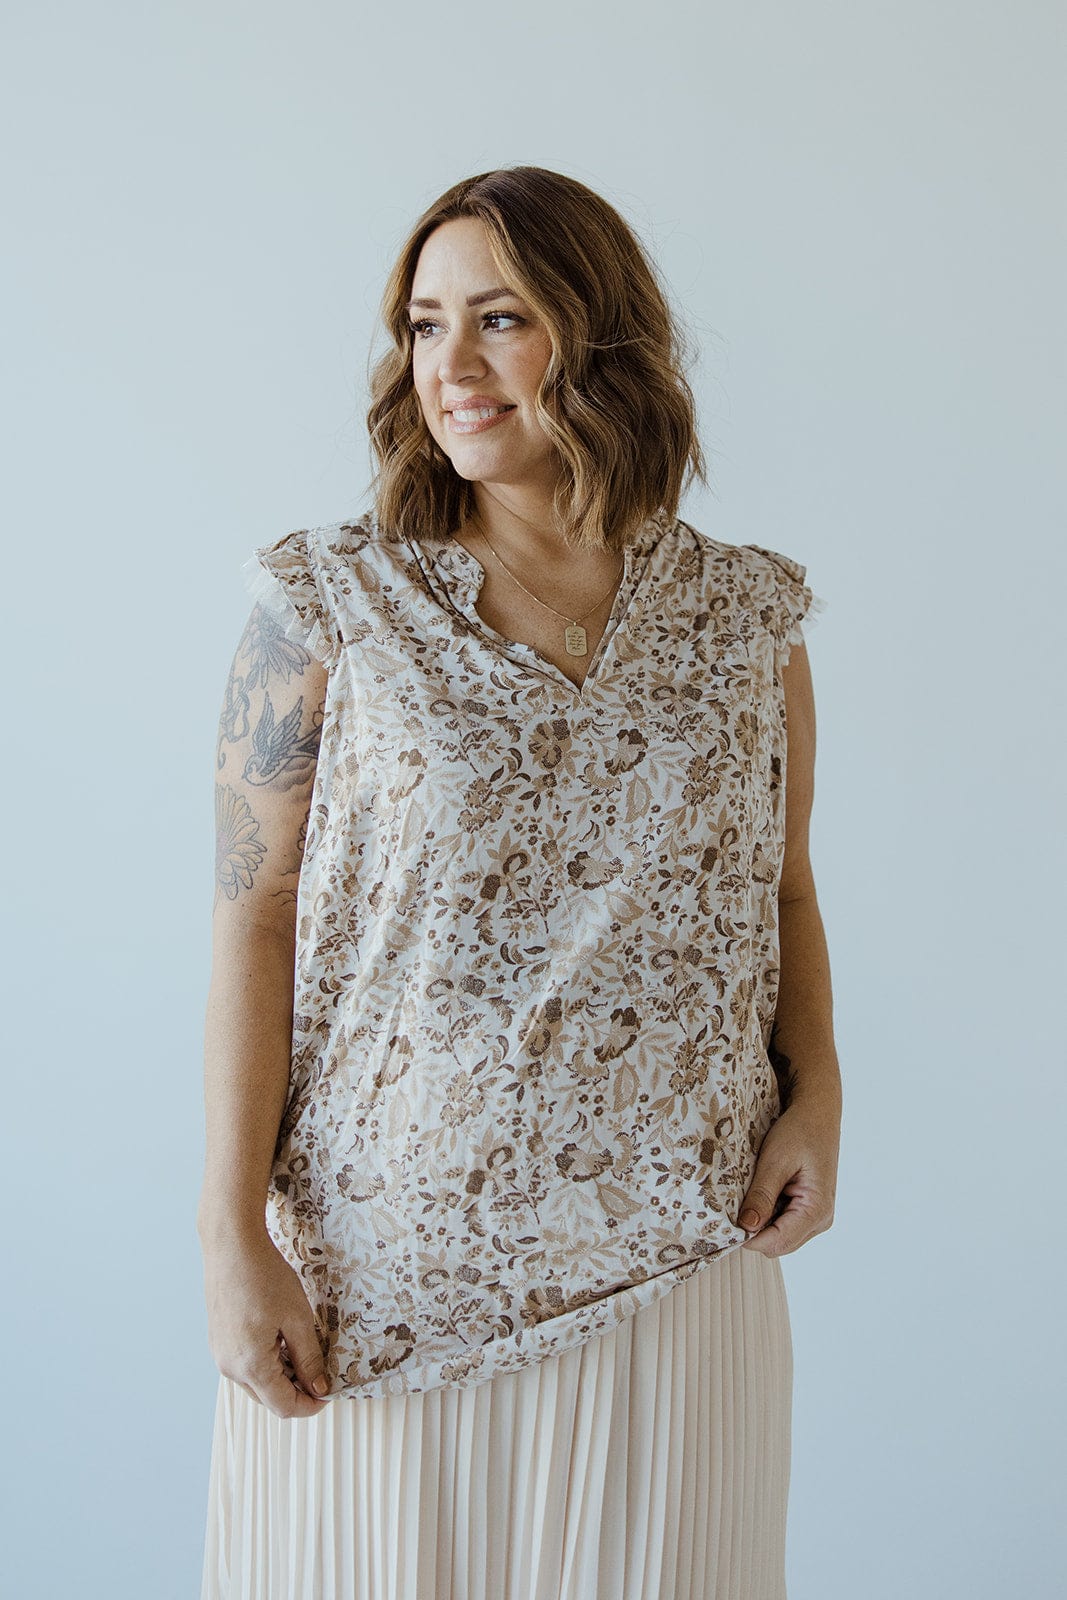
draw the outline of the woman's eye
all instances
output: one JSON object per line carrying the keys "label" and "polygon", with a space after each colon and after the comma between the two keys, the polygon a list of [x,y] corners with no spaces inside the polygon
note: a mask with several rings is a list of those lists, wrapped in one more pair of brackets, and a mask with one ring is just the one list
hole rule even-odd
{"label": "woman's eye", "polygon": [[[428,331],[440,326],[431,319],[424,319],[409,321],[409,329],[416,338],[424,338],[428,336]],[[502,311],[484,313],[482,321],[486,323],[498,323],[502,320],[507,323],[521,324],[523,319],[515,314]]]}

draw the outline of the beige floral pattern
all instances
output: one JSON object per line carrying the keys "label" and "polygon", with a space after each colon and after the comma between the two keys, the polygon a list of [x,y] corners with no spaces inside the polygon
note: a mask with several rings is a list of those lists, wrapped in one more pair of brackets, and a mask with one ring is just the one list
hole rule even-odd
{"label": "beige floral pattern", "polygon": [[399,540],[367,516],[290,534],[257,551],[246,567],[253,595],[330,671],[299,893],[291,1079],[273,1165],[267,1222],[328,1333],[331,1394],[375,1396],[474,1384],[561,1352],[613,1327],[746,1239],[735,1219],[763,1138],[782,1107],[768,1051],[778,985],[777,890],[784,848],[785,708],[781,669],[805,619],[821,608],[796,560],[760,546],[723,544],[660,512],[628,544],[614,610],[580,689],[541,654],[488,628],[474,608],[484,571],[455,539]]}

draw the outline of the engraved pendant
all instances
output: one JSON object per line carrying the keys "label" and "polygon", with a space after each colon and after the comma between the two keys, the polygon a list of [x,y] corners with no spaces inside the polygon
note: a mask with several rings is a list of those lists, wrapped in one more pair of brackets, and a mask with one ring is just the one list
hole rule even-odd
{"label": "engraved pendant", "polygon": [[565,642],[567,653],[578,656],[587,655],[587,632],[579,623],[572,623],[565,631]]}

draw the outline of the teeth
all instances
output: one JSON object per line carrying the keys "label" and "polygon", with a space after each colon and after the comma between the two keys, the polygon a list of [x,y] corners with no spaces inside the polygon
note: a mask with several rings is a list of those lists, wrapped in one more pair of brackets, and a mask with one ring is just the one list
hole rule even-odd
{"label": "teeth", "polygon": [[510,408],[504,406],[494,408],[453,410],[452,414],[455,420],[466,423],[485,419],[495,415],[501,414]]}

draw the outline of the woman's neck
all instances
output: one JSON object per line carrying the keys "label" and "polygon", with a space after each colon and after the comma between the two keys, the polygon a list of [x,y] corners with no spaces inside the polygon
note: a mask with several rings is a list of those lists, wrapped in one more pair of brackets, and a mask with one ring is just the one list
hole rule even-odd
{"label": "woman's neck", "polygon": [[508,488],[487,490],[480,484],[475,486],[475,511],[460,532],[465,535],[481,536],[505,561],[521,563],[525,570],[551,569],[574,564],[576,551],[565,541],[554,513],[551,492],[519,491]]}

